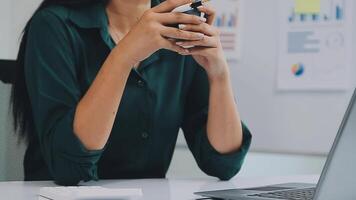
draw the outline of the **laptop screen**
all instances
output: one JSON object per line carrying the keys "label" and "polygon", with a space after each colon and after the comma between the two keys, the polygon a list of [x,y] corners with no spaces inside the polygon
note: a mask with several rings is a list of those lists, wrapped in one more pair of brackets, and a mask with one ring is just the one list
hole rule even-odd
{"label": "laptop screen", "polygon": [[346,113],[338,134],[331,151],[324,170],[319,183],[316,195],[314,199],[317,200],[355,200],[356,198],[356,105],[354,105],[356,100],[356,90]]}

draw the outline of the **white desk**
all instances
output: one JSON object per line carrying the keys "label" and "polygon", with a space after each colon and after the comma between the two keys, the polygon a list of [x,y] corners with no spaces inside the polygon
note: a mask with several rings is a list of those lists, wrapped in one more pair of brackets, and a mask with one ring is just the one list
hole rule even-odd
{"label": "white desk", "polygon": [[[98,185],[110,188],[142,188],[144,195],[142,199],[145,200],[192,200],[198,198],[197,196],[193,195],[193,192],[210,190],[223,189],[239,188],[259,186],[289,182],[297,182],[316,183],[319,177],[320,176],[294,176],[292,177],[260,177],[256,178],[246,177],[237,177],[232,180],[227,182],[223,182],[212,179],[177,179],[173,180],[159,179],[131,180],[116,180],[93,182],[88,183],[85,185]],[[37,194],[40,187],[47,186],[56,186],[51,182],[0,182],[0,199],[19,200],[37,200]]]}

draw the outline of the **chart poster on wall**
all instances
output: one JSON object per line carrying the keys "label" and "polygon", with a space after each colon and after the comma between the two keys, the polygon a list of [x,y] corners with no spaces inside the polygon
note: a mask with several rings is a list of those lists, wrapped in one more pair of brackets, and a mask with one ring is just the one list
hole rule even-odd
{"label": "chart poster on wall", "polygon": [[241,54],[241,23],[242,11],[241,7],[243,2],[239,0],[216,0],[209,3],[211,6],[215,8],[216,12],[216,18],[214,24],[220,31],[221,42],[226,56],[228,60],[236,60],[240,58]]}
{"label": "chart poster on wall", "polygon": [[278,89],[283,90],[345,90],[349,88],[350,84],[350,73],[352,62],[352,0],[326,0],[320,1],[320,12],[314,13],[309,13],[296,12],[295,5],[296,0],[280,0],[280,33],[278,67],[277,81]]}

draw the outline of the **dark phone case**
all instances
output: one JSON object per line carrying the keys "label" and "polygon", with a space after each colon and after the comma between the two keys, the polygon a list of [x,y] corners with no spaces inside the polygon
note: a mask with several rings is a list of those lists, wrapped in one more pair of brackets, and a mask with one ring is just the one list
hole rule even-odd
{"label": "dark phone case", "polygon": [[188,11],[184,12],[186,14],[198,16],[200,17],[201,15],[201,13],[198,9],[194,8]]}
{"label": "dark phone case", "polygon": [[[193,15],[200,17],[202,13],[198,10],[198,7],[202,5],[201,1],[195,3],[194,2],[191,6],[192,9],[182,13],[186,14]],[[174,25],[171,27],[179,28],[179,25],[177,24],[175,25]],[[206,17],[208,16],[204,15],[205,18],[208,18]],[[179,41],[185,41],[183,40],[176,40]]]}
{"label": "dark phone case", "polygon": [[[201,16],[201,12],[197,9],[195,8],[193,8],[190,10],[182,13],[186,14],[193,15],[200,17]],[[178,28],[178,24],[174,25],[172,27]],[[204,15],[205,18],[208,16]]]}
{"label": "dark phone case", "polygon": [[[201,1],[197,1],[199,2],[192,3],[191,6],[190,4],[191,10],[184,12],[183,13],[191,15],[194,15],[200,17],[201,15],[201,13],[198,9],[198,7],[203,5]],[[172,26],[178,28],[178,25],[177,25]],[[204,17],[206,17],[205,15]]]}

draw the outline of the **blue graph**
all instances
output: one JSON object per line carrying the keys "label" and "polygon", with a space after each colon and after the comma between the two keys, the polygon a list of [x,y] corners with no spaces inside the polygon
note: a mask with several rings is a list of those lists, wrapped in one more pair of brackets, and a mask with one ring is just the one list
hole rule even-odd
{"label": "blue graph", "polygon": [[328,9],[324,9],[319,13],[296,13],[294,8],[291,9],[291,13],[288,18],[289,23],[306,23],[333,22],[339,22],[344,21],[345,17],[345,0],[329,0],[330,2],[330,6],[329,4]]}
{"label": "blue graph", "polygon": [[232,13],[224,13],[220,15],[219,14],[216,18],[215,25],[217,27],[224,27],[233,28],[237,26],[237,15]]}

